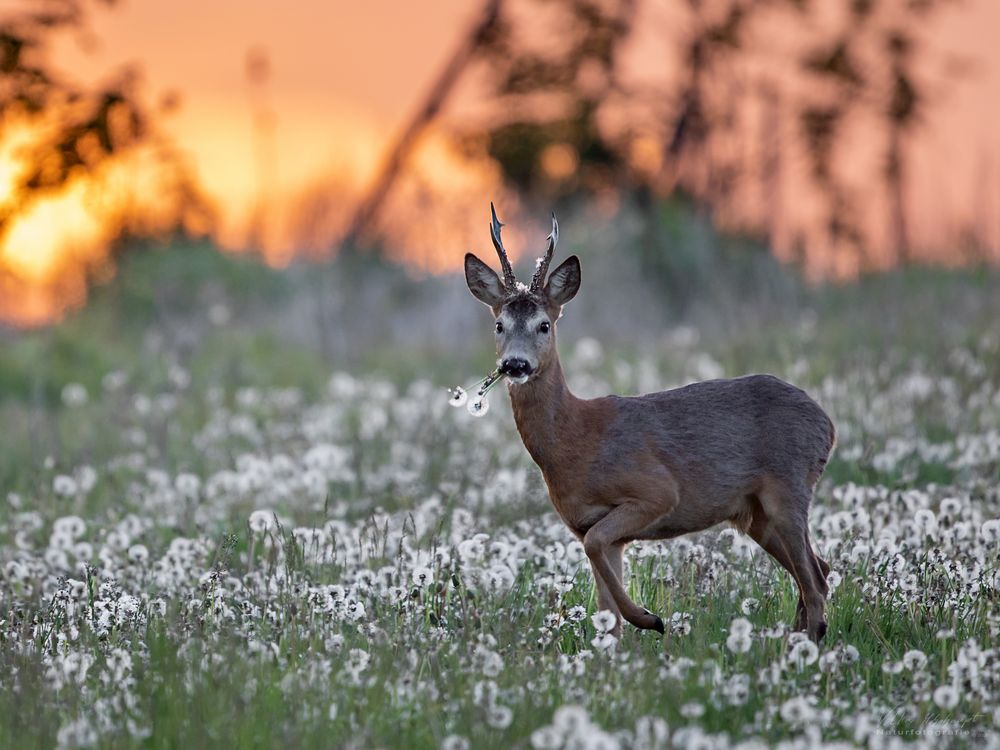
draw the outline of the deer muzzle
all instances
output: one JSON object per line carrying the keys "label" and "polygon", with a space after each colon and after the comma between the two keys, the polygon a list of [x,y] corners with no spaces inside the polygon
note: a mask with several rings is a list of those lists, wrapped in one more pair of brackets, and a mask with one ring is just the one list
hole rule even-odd
{"label": "deer muzzle", "polygon": [[515,380],[529,377],[533,371],[531,364],[525,359],[514,357],[503,360],[500,366],[500,372],[504,375]]}

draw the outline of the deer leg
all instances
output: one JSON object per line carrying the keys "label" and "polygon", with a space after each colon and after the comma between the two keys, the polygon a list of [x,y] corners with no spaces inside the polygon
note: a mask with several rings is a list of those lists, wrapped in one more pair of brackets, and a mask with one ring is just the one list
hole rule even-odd
{"label": "deer leg", "polygon": [[[622,631],[622,615],[608,587],[599,573],[593,562],[591,564],[594,575],[597,594],[597,604],[598,610],[609,610],[616,616],[616,623],[610,634],[619,639]],[[618,580],[623,583],[623,558],[624,544],[618,544],[609,546],[607,553],[608,561]]]}
{"label": "deer leg", "polygon": [[778,541],[777,534],[772,531],[770,523],[762,509],[758,507],[746,532],[777,562],[791,575],[796,582],[799,593],[793,629],[797,631],[807,630],[807,616],[802,594],[802,589],[798,582],[794,567],[783,546]]}
{"label": "deer leg", "polygon": [[[819,622],[817,642],[822,638],[827,629],[827,623],[825,617],[825,606],[827,597],[829,593],[829,587],[827,580],[830,570],[829,564],[816,553],[810,539],[808,529],[806,527],[804,537],[805,547],[809,558],[814,565],[813,574],[816,588],[821,601],[821,607],[819,613]],[[813,636],[813,630],[810,630],[810,635]]]}
{"label": "deer leg", "polygon": [[[767,546],[762,543],[766,550],[791,572],[799,588],[801,606],[806,611],[803,624],[800,610],[795,624],[798,629],[804,624],[810,638],[818,643],[828,629],[825,618],[825,600],[828,589],[825,578],[819,575],[820,567],[808,539],[807,521],[808,499],[804,501],[797,495],[782,488],[774,486],[761,493],[760,499],[766,528],[762,530]],[[780,550],[778,557],[773,550]]]}
{"label": "deer leg", "polygon": [[588,530],[583,541],[584,548],[597,577],[602,579],[603,583],[624,619],[641,629],[652,629],[664,633],[663,622],[659,617],[634,603],[629,597],[611,561],[614,547],[621,547],[625,541],[633,538],[649,526],[651,522],[663,515],[661,511],[644,507],[634,503],[625,503],[617,507]]}
{"label": "deer leg", "polygon": [[811,552],[816,565],[816,573],[819,580],[825,581],[830,572],[830,565],[817,554],[812,544],[808,531],[806,531],[805,536],[806,545]]}

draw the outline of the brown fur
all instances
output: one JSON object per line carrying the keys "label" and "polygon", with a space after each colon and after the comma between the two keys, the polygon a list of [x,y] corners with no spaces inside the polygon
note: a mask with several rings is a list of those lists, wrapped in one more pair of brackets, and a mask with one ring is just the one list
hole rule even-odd
{"label": "brown fur", "polygon": [[[833,443],[833,426],[819,407],[801,391],[770,376],[752,376],[731,381],[714,381],[645,397],[579,399],[567,388],[557,354],[527,383],[509,386],[515,422],[526,447],[543,474],[553,506],[570,529],[586,544],[589,531],[622,505],[634,509],[634,521],[615,526],[609,544],[623,546],[633,540],[667,538],[708,528],[725,520],[754,539],[794,576],[801,592],[796,624],[818,639],[826,628],[822,613],[828,567],[812,550],[806,529],[809,500]],[[641,627],[659,628],[659,619],[636,607],[625,618]],[[698,404],[714,397],[722,399],[724,408],[699,411]],[[806,614],[811,604],[816,627],[811,627]],[[786,536],[796,537],[797,543],[788,546]]]}
{"label": "brown fur", "polygon": [[[581,399],[571,393],[565,381],[556,346],[555,327],[563,305],[575,295],[580,283],[579,261],[573,256],[554,271],[543,291],[529,294],[506,289],[492,270],[472,255],[466,257],[469,290],[491,308],[498,321],[497,350],[501,360],[521,363],[531,371],[525,381],[508,385],[515,421],[526,448],[542,472],[555,510],[583,544],[595,574],[599,607],[609,609],[626,620],[640,628],[663,630],[662,619],[635,604],[625,593],[622,568],[623,548],[632,541],[670,538],[727,522],[751,536],[794,577],[800,592],[795,625],[819,641],[826,629],[824,610],[829,566],[815,554],[809,539],[808,512],[814,489],[836,440],[832,421],[806,393],[772,376],[762,375],[711,381],[642,396]],[[536,322],[548,318],[551,331]]]}

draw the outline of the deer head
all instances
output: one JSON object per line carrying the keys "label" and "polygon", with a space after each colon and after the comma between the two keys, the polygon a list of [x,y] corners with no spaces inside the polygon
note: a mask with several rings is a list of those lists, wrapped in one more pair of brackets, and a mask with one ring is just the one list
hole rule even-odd
{"label": "deer head", "polygon": [[557,267],[545,281],[549,265],[559,237],[559,228],[554,214],[545,252],[538,260],[530,286],[517,281],[501,239],[502,225],[491,202],[491,237],[500,261],[504,280],[489,266],[472,253],[466,253],[464,266],[467,283],[472,294],[491,309],[495,320],[496,347],[500,371],[515,383],[524,383],[542,373],[556,356],[555,327],[563,306],[575,296],[581,284],[580,261],[574,254]]}

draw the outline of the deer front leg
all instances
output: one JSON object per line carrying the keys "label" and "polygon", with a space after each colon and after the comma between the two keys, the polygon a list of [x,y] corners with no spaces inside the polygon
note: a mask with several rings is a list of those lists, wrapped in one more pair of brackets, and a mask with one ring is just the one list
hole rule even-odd
{"label": "deer front leg", "polygon": [[[609,610],[616,616],[616,624],[610,632],[616,639],[621,637],[623,620],[622,615],[608,587],[599,573],[595,564],[591,562],[597,594],[597,610]],[[608,561],[619,582],[623,582],[623,558],[624,544],[617,544],[609,547],[607,551]]]}
{"label": "deer front leg", "polygon": [[643,506],[633,502],[627,502],[617,507],[587,531],[583,541],[585,552],[590,560],[596,575],[603,583],[624,619],[640,629],[652,629],[664,634],[664,626],[661,618],[634,603],[629,597],[611,562],[614,548],[621,549],[625,541],[634,538],[662,514],[661,510]]}

